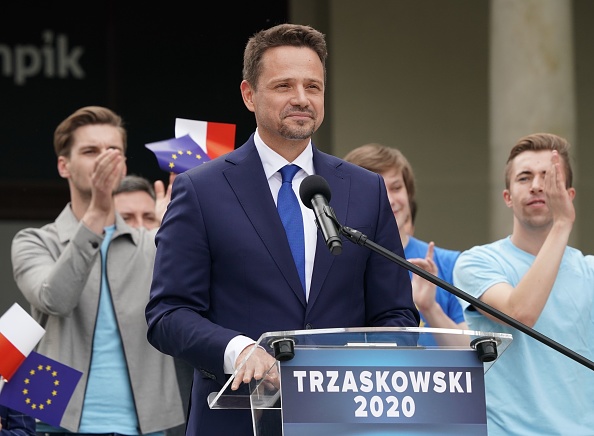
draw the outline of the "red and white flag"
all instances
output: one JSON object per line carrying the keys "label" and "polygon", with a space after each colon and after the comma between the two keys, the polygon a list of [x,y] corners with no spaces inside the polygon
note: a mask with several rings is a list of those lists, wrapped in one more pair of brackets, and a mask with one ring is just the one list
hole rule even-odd
{"label": "red and white flag", "polygon": [[0,318],[0,374],[4,379],[9,380],[44,335],[45,331],[18,303],[14,303]]}
{"label": "red and white flag", "polygon": [[178,138],[189,134],[190,136],[208,155],[212,159],[234,150],[235,144],[236,125],[227,123],[211,122],[176,118],[175,133],[175,137]]}

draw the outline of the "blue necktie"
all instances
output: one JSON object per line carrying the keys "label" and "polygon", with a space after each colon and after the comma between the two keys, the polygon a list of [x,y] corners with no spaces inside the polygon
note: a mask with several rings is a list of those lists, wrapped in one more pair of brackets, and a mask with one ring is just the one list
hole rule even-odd
{"label": "blue necktie", "polygon": [[281,220],[285,229],[291,250],[304,291],[305,289],[305,260],[304,231],[303,220],[299,203],[292,187],[292,180],[294,176],[300,169],[300,166],[292,165],[287,165],[280,169],[282,177],[282,184],[278,194],[277,207]]}

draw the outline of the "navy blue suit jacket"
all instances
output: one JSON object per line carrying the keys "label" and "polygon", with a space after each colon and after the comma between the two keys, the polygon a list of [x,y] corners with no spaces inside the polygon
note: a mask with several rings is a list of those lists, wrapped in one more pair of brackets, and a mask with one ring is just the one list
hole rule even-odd
{"label": "navy blue suit jacket", "polygon": [[[188,423],[188,435],[252,435],[251,414],[244,410],[210,410],[207,404],[207,394],[220,390],[228,377],[223,372],[224,351],[230,340],[237,335],[245,335],[257,341],[263,333],[271,331],[372,326],[415,327],[419,325],[418,313],[413,303],[409,273],[401,267],[366,248],[344,240],[342,253],[337,256],[331,255],[319,231],[309,298],[307,303],[280,219],[252,136],[240,148],[177,176],[173,185],[172,198],[156,238],[157,250],[150,300],[147,306],[148,340],[162,352],[187,360],[195,369]],[[372,241],[404,257],[396,222],[388,201],[382,177],[313,148],[314,171],[327,180],[332,194],[330,203],[340,223],[361,231]]]}

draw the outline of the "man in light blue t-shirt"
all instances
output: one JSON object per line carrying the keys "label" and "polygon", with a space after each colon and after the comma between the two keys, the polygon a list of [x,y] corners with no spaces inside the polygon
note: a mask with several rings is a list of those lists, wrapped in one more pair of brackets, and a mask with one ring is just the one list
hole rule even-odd
{"label": "man in light blue t-shirt", "polygon": [[87,106],[76,110],[59,124],[54,133],[54,147],[59,175],[68,181],[70,200],[55,221],[42,226],[22,229],[12,239],[11,254],[14,278],[20,290],[31,305],[31,314],[45,329],[45,333],[36,348],[38,352],[76,369],[83,373],[58,427],[42,422],[36,424],[37,434],[54,436],[106,434],[162,436],[167,430],[184,424],[185,420],[173,358],[159,351],[148,342],[145,309],[148,299],[155,255],[155,230],[134,229],[116,212],[112,193],[126,173],[127,134],[120,116],[107,107]]}
{"label": "man in light blue t-shirt", "polygon": [[[555,135],[543,133],[524,136],[512,149],[507,162],[503,198],[514,215],[512,235],[488,245],[474,247],[459,256],[454,269],[454,284],[489,305],[591,360],[594,356],[594,259],[567,245],[575,218],[573,201],[575,194],[569,157],[569,142]],[[488,427],[489,435],[594,435],[594,372],[555,350],[461,301],[468,324],[472,330],[511,333],[514,340],[485,375]]]}

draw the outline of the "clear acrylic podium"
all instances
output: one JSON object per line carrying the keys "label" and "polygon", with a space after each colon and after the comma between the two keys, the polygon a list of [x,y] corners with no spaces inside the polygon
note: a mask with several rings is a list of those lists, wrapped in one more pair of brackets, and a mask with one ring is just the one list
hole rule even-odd
{"label": "clear acrylic podium", "polygon": [[[251,409],[254,436],[335,435],[394,434],[427,435],[431,434],[486,435],[486,410],[484,392],[484,375],[513,340],[510,334],[464,330],[425,328],[360,328],[284,331],[264,333],[257,344],[277,359],[263,379],[251,382],[236,391],[230,390],[233,375],[219,392],[213,392],[207,400],[211,409]],[[422,345],[433,342],[441,345]],[[242,365],[251,358],[250,354]]]}

